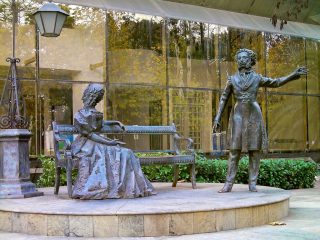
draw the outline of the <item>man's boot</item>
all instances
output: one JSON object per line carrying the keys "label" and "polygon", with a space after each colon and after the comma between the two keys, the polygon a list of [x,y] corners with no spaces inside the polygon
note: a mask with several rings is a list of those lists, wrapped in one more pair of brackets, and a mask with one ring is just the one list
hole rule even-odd
{"label": "man's boot", "polygon": [[260,153],[257,151],[252,151],[250,152],[249,153],[249,191],[253,192],[257,192],[257,190],[256,186],[259,172],[260,162]]}
{"label": "man's boot", "polygon": [[223,188],[217,192],[221,193],[230,192],[232,189],[233,185],[236,175],[241,152],[240,150],[230,150],[228,164],[228,173],[227,171],[226,181]]}

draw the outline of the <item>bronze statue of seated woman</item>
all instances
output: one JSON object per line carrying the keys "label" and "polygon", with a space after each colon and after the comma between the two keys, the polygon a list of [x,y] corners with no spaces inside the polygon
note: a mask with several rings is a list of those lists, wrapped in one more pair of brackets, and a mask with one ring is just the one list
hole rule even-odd
{"label": "bronze statue of seated woman", "polygon": [[[114,139],[110,139],[99,134],[102,127],[103,118],[103,114],[94,108],[103,99],[104,91],[103,85],[99,84],[90,84],[85,90],[82,98],[84,105],[74,116],[74,126],[80,134],[72,144],[72,154],[78,161],[78,173],[72,193],[72,198],[81,199],[95,199],[118,198],[132,198],[149,196],[156,193],[154,188],[142,172],[139,160],[134,154],[132,150],[122,147],[124,143]],[[110,124],[117,124],[123,127],[121,123],[116,121],[109,121]]]}

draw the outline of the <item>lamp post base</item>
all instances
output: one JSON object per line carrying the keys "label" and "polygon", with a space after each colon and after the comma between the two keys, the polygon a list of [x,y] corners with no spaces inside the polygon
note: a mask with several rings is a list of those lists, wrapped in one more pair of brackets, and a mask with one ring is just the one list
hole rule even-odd
{"label": "lamp post base", "polygon": [[7,198],[22,198],[38,196],[42,196],[43,193],[37,191],[35,186],[30,180],[29,146],[28,144],[31,134],[27,129],[5,129],[0,131],[0,199]]}
{"label": "lamp post base", "polygon": [[38,192],[36,189],[35,185],[31,182],[27,180],[23,181],[19,180],[15,181],[8,181],[1,179],[0,182],[0,199],[9,198],[26,198],[39,196],[43,196],[43,192]]}

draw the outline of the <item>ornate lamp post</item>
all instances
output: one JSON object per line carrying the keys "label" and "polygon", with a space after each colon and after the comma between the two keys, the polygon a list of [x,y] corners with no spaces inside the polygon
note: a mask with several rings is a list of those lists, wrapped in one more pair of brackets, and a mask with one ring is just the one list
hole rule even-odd
{"label": "ornate lamp post", "polygon": [[[13,17],[12,30],[13,34],[12,43],[12,57],[6,59],[10,64],[8,76],[4,88],[0,103],[6,107],[7,112],[4,116],[0,116],[0,198],[21,198],[39,196],[44,194],[36,190],[35,186],[30,180],[29,143],[31,135],[28,129],[29,124],[25,116],[22,96],[20,92],[20,81],[17,75],[17,68],[16,64],[21,60],[15,57],[15,33],[16,5],[15,0],[12,0],[12,7]],[[58,7],[52,3],[47,3],[34,14],[37,24],[42,35],[48,37],[54,37],[59,36],[64,22],[68,15]]]}
{"label": "ornate lamp post", "polygon": [[12,30],[13,34],[12,43],[12,58],[7,58],[7,62],[10,62],[10,66],[8,76],[3,91],[1,99],[1,104],[6,107],[7,113],[0,117],[0,198],[20,198],[38,196],[43,195],[43,193],[37,191],[34,184],[30,181],[29,152],[29,142],[31,135],[28,129],[29,123],[25,117],[22,97],[20,91],[20,81],[17,75],[17,69],[16,64],[21,60],[15,57],[15,30],[16,8],[15,0],[12,0],[12,9],[13,15]]}

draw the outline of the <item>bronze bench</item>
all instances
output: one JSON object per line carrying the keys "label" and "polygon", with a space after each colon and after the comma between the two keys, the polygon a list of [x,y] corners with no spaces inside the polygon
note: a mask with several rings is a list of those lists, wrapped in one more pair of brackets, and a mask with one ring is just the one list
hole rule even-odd
{"label": "bronze bench", "polygon": [[[140,126],[136,125],[130,126],[128,125],[124,127],[125,131],[118,125],[110,125],[110,122],[104,120],[103,127],[100,134],[136,134],[134,135],[147,134],[170,135],[172,142],[173,149],[165,150],[139,151],[140,152],[165,152],[171,155],[157,156],[153,156],[139,157],[141,165],[155,165],[172,164],[174,167],[174,173],[172,186],[175,187],[179,177],[179,168],[178,164],[190,164],[190,178],[192,184],[192,188],[196,188],[195,163],[195,154],[192,148],[193,142],[191,138],[184,138],[180,137],[174,124],[167,126]],[[52,125],[54,137],[55,164],[56,170],[54,194],[58,194],[60,185],[60,180],[61,168],[66,168],[68,193],[71,197],[72,187],[72,169],[77,167],[71,153],[71,140],[74,134],[79,134],[73,125],[59,124],[53,121]],[[179,143],[182,141],[186,141],[186,151],[181,152]],[[58,144],[62,142],[62,146]]]}

